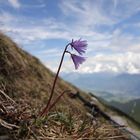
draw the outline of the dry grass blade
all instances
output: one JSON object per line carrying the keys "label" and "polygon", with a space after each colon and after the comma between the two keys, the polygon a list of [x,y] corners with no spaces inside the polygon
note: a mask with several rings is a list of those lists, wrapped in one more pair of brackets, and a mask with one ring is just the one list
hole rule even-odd
{"label": "dry grass blade", "polygon": [[7,95],[4,91],[0,90],[0,93],[6,98],[12,102],[15,103],[15,101]]}
{"label": "dry grass blade", "polygon": [[17,129],[20,127],[14,124],[11,124],[5,121],[0,118],[0,124],[4,127],[10,129],[18,128]]}

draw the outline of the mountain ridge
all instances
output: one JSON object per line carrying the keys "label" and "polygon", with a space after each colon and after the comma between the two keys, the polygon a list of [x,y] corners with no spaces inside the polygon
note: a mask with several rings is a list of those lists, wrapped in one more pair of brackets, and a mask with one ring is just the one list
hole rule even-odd
{"label": "mountain ridge", "polygon": [[[82,74],[77,74],[71,73],[62,75],[63,78],[68,81],[74,84],[80,88],[87,90],[89,89],[89,91],[92,90],[94,90],[108,92],[115,94],[119,94],[120,93],[128,95],[132,95],[132,92],[135,97],[140,96],[140,74],[134,74],[122,73],[122,74],[101,72],[101,73]],[[73,79],[74,76],[74,81]],[[89,82],[86,82],[87,81]]]}

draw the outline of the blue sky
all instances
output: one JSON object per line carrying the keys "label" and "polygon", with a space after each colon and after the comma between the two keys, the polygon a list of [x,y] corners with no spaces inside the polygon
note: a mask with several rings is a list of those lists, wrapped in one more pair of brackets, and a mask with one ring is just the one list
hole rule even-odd
{"label": "blue sky", "polygon": [[[36,56],[48,67],[54,71],[56,71],[58,65],[61,57],[62,52],[65,46],[72,38],[75,39],[83,38],[83,39],[88,41],[88,49],[86,54],[87,60],[84,64],[79,67],[78,72],[85,73],[99,72],[103,71],[112,72],[117,72],[140,73],[140,5],[140,0],[0,0],[0,30],[14,39],[14,41],[18,43],[20,47],[26,50],[32,54]],[[63,65],[62,72],[70,72],[75,71],[73,64],[68,55],[66,57]]]}

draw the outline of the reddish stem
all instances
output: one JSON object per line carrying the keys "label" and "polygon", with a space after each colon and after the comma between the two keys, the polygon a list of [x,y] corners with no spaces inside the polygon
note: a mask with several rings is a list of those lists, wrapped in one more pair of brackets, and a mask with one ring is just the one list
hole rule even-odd
{"label": "reddish stem", "polygon": [[62,92],[55,100],[48,108],[47,112],[44,113],[47,114],[51,109],[60,99],[64,94],[64,93],[69,92],[71,91],[69,90],[65,90],[67,91]]}
{"label": "reddish stem", "polygon": [[67,50],[67,48],[70,44],[71,43],[67,44],[64,50],[60,63],[55,77],[53,85],[50,96],[48,102],[46,106],[40,114],[41,117],[42,115],[46,114],[47,111],[48,113],[48,108],[50,104],[51,100],[53,96],[56,83],[60,70],[63,62],[64,56]]}

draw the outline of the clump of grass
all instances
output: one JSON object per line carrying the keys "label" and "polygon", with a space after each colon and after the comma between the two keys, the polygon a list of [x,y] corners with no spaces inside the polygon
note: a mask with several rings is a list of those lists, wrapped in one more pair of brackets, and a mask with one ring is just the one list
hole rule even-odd
{"label": "clump of grass", "polygon": [[49,116],[49,120],[53,119],[51,120],[58,122],[64,126],[64,129],[67,129],[65,130],[71,134],[73,129],[74,129],[74,120],[71,113],[69,111],[69,114],[62,112],[55,112],[57,113],[53,112],[55,113]]}
{"label": "clump of grass", "polygon": [[41,117],[37,118],[37,116],[33,121],[33,125],[40,128],[41,127],[45,125],[47,125],[48,120],[48,116],[44,116],[46,117]]}
{"label": "clump of grass", "polygon": [[22,138],[26,138],[29,134],[29,130],[30,131],[28,126],[27,123],[22,123],[22,126],[21,124],[19,130],[18,128],[17,135],[18,137],[24,139]]}
{"label": "clump of grass", "polygon": [[84,118],[79,125],[78,131],[79,133],[83,131],[84,131],[85,128],[87,124],[86,118]]}

